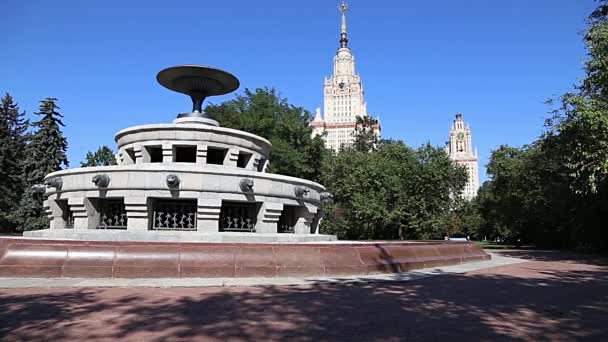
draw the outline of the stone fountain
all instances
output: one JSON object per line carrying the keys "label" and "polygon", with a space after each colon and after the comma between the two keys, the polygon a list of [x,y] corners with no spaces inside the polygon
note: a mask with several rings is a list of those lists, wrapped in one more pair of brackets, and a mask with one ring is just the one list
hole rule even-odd
{"label": "stone fountain", "polygon": [[302,179],[267,173],[271,144],[264,138],[245,132],[221,127],[201,109],[205,98],[230,93],[239,87],[239,80],[230,73],[214,68],[191,65],[166,68],[157,74],[157,80],[164,87],[191,97],[193,105],[192,112],[182,113],[170,124],[153,124],[130,127],[117,133],[115,138],[117,145],[116,166],[75,168],[51,173],[45,179],[45,207],[51,222],[49,229],[24,233],[28,237],[62,238],[92,240],[129,241],[295,242],[336,240],[335,236],[317,234],[322,215],[322,201],[331,197],[320,184]]}
{"label": "stone fountain", "polygon": [[214,68],[187,65],[164,69],[156,78],[163,87],[191,96],[193,111],[181,114],[170,124],[151,124],[127,128],[116,134],[118,165],[69,169],[48,174],[43,183],[32,188],[45,197],[44,205],[50,221],[49,229],[25,232],[23,238],[0,237],[0,277],[154,278],[235,277],[321,277],[403,272],[414,269],[490,259],[477,243],[438,241],[337,241],[335,236],[319,234],[324,202],[331,201],[332,195],[320,184],[302,179],[267,173],[271,144],[264,138],[242,131],[220,127],[218,123],[203,112],[202,105],[206,97],[230,93],[238,88],[239,82],[232,74]]}

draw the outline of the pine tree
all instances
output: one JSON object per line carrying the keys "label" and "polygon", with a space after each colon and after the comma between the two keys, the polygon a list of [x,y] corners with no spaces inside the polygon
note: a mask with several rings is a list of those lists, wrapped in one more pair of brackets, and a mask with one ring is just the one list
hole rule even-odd
{"label": "pine tree", "polygon": [[25,113],[20,111],[17,103],[13,102],[13,99],[7,92],[1,100],[0,109],[0,231],[8,232],[15,231],[17,224],[12,218],[11,214],[16,209],[24,187],[24,183],[22,175],[22,168],[23,166],[21,162],[27,142],[27,129],[30,123],[24,118]]}
{"label": "pine tree", "polygon": [[104,145],[100,147],[94,153],[89,150],[86,156],[86,161],[80,163],[82,167],[107,166],[112,165],[117,165],[114,153],[110,147]]}
{"label": "pine tree", "polygon": [[42,205],[43,196],[33,193],[30,186],[42,183],[46,174],[60,170],[64,167],[69,167],[66,153],[68,145],[67,140],[63,135],[61,128],[65,124],[60,120],[63,116],[58,112],[59,108],[56,104],[57,98],[46,98],[40,102],[39,112],[34,113],[43,117],[32,125],[38,129],[32,134],[31,143],[27,146],[24,158],[24,177],[26,185],[20,200],[19,207],[15,212],[16,217],[19,221],[19,230],[33,230],[46,228],[48,224]]}

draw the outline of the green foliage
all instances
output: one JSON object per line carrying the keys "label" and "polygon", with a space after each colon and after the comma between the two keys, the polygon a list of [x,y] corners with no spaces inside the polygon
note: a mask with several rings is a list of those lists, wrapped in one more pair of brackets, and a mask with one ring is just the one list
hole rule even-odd
{"label": "green foliage", "polygon": [[112,149],[105,145],[99,147],[98,150],[93,153],[92,151],[88,151],[86,156],[86,160],[84,162],[80,162],[81,167],[86,167],[103,166],[116,165],[116,161],[114,153]]}
{"label": "green foliage", "polygon": [[570,178],[571,187],[574,192],[581,195],[597,193],[602,186],[608,183],[608,107],[606,103],[575,94],[563,95],[561,108],[554,111],[552,119],[547,122],[548,130],[543,138],[543,143],[565,167],[564,171]]}
{"label": "green foliage", "polygon": [[480,237],[515,243],[531,243],[545,247],[573,247],[590,244],[598,246],[602,244],[601,229],[593,221],[604,217],[606,202],[601,200],[606,190],[579,192],[580,180],[571,173],[571,165],[566,161],[573,156],[567,153],[565,148],[576,148],[577,142],[566,143],[566,136],[547,135],[530,145],[519,148],[502,146],[492,153],[488,167],[488,174],[492,180],[483,185],[476,200],[483,222],[479,225]]}
{"label": "green foliage", "polygon": [[443,223],[443,226],[445,230],[445,235],[449,237],[456,236],[461,236],[468,237],[473,240],[483,239],[482,231],[480,231],[480,227],[482,226],[483,220],[480,214],[478,202],[474,199],[470,201],[457,200],[452,210],[448,211]]}
{"label": "green foliage", "polygon": [[12,97],[8,93],[1,99],[0,110],[0,222],[0,231],[10,232],[15,230],[18,224],[11,213],[15,211],[25,185],[22,175],[22,160],[27,142],[27,130],[29,123],[24,117],[26,113],[20,112],[18,104],[14,102]]}
{"label": "green foliage", "polygon": [[553,111],[551,119],[547,120],[547,131],[544,141],[548,151],[554,152],[560,163],[564,165],[570,179],[571,187],[574,192],[581,195],[596,193],[608,185],[608,6],[602,0],[600,5],[589,17],[589,26],[585,34],[584,40],[588,51],[589,57],[585,64],[586,76],[578,87],[578,92],[566,94],[560,98],[560,106]]}
{"label": "green foliage", "polygon": [[60,109],[56,104],[57,98],[46,98],[40,102],[39,112],[33,113],[41,116],[40,120],[32,124],[37,129],[32,136],[31,142],[28,147],[27,164],[26,168],[27,180],[30,182],[41,182],[46,174],[57,171],[69,166],[66,153],[68,145],[67,140],[62,133],[61,129],[64,125],[61,119],[63,116],[57,111]]}
{"label": "green foliage", "polygon": [[443,236],[444,232],[443,220],[455,202],[466,181],[466,172],[453,164],[443,150],[427,145],[415,150],[405,146],[402,142],[386,141],[379,143],[373,129],[378,122],[370,117],[358,118],[353,148],[348,148],[335,155],[325,150],[321,137],[311,138],[310,113],[302,108],[291,105],[272,89],[266,89],[246,90],[244,95],[217,105],[209,105],[205,111],[220,122],[222,126],[246,131],[269,139],[273,145],[269,171],[323,182],[335,196],[335,202],[328,210],[328,218],[323,226],[324,231],[336,234],[341,238],[358,239],[380,238],[384,239],[427,238]]}
{"label": "green foliage", "polygon": [[273,88],[259,88],[254,91],[246,89],[243,95],[237,95],[235,99],[224,102],[219,105],[209,105],[205,111],[218,121],[222,126],[246,131],[268,139],[273,146],[268,172],[281,174],[318,181],[320,177],[321,163],[326,153],[321,137],[311,138],[312,129],[309,125],[312,118],[311,113],[301,107],[297,107],[289,104],[286,98],[280,96]]}
{"label": "green foliage", "polygon": [[455,202],[453,194],[459,193],[466,182],[466,172],[461,168],[454,165],[442,149],[426,145],[414,150],[397,141],[382,141],[376,150],[371,152],[354,149],[347,149],[331,158],[326,158],[323,167],[323,182],[334,195],[334,203],[329,209],[323,228],[324,232],[338,235],[341,239],[422,239],[443,236],[444,228],[441,224],[445,214],[451,209]]}
{"label": "green foliage", "polygon": [[[498,229],[503,226],[510,228],[506,231],[498,231],[495,238],[512,242],[524,238],[529,238],[528,230],[531,226],[534,212],[538,205],[537,200],[543,196],[539,192],[537,160],[533,159],[538,151],[538,146],[527,146],[523,148],[517,148],[506,146],[501,146],[492,153],[487,169],[488,174],[492,179],[492,183],[486,183],[480,192],[477,200],[480,204],[485,219],[489,222],[494,222],[494,228]],[[491,189],[491,193],[487,192]]]}
{"label": "green foliage", "polygon": [[368,116],[363,117],[357,116],[356,119],[355,133],[354,131],[355,140],[353,144],[353,148],[358,151],[368,152],[374,150],[377,146],[379,142],[378,136],[374,130],[378,125],[378,120],[372,118]]}
{"label": "green foliage", "polygon": [[608,19],[608,7],[602,0],[600,6],[591,14],[585,36],[589,57],[585,64],[586,75],[574,92],[568,93],[548,104],[559,103],[546,123],[546,131],[538,140],[523,148],[501,147],[493,152],[487,169],[492,181],[483,187],[478,200],[480,213],[483,219],[480,229],[484,236],[505,241],[525,243],[529,242],[548,247],[570,247],[589,246],[608,249],[608,233],[603,224],[608,218]]}
{"label": "green foliage", "polygon": [[66,154],[67,148],[67,141],[60,128],[65,124],[60,120],[63,116],[58,112],[59,108],[56,104],[57,98],[46,98],[40,102],[39,112],[34,113],[42,117],[39,121],[33,123],[33,127],[37,129],[33,134],[23,156],[23,171],[25,187],[20,199],[18,208],[14,212],[14,218],[19,224],[18,230],[31,230],[47,228],[48,222],[43,209],[43,196],[31,192],[31,185],[42,183],[45,175],[69,166]]}

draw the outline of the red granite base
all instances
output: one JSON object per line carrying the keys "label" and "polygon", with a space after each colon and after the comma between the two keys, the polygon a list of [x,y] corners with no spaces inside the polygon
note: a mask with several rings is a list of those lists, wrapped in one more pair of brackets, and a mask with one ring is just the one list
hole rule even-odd
{"label": "red granite base", "polygon": [[400,272],[429,267],[443,266],[491,259],[477,243],[436,241],[420,242],[386,242],[298,244],[200,243],[103,242],[89,241],[11,238],[0,238],[0,277],[137,278],[248,277],[302,277],[345,276]]}

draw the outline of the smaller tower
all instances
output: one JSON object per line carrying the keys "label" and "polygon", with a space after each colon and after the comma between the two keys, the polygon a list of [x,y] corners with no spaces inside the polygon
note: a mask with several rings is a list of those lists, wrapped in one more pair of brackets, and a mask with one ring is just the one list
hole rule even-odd
{"label": "smaller tower", "polygon": [[325,129],[325,124],[323,119],[321,115],[321,109],[317,107],[316,111],[315,116],[311,124],[313,128],[312,136],[313,138],[318,135],[322,135]]}
{"label": "smaller tower", "polygon": [[464,121],[461,113],[457,113],[450,129],[449,140],[446,145],[446,151],[451,159],[457,164],[465,167],[467,171],[468,177],[467,183],[462,194],[463,199],[470,200],[476,196],[479,186],[478,157],[476,148],[473,148],[472,142],[471,129]]}

